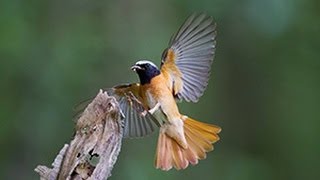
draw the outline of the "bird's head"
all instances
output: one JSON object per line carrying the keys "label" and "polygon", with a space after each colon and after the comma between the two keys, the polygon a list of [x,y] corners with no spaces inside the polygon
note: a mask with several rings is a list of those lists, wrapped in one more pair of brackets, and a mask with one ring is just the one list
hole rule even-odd
{"label": "bird's head", "polygon": [[137,73],[140,79],[140,82],[143,86],[143,84],[147,84],[150,83],[151,79],[156,76],[160,74],[160,72],[156,65],[153,63],[149,61],[145,60],[141,60],[137,62],[136,61],[135,65],[134,65],[130,68]]}

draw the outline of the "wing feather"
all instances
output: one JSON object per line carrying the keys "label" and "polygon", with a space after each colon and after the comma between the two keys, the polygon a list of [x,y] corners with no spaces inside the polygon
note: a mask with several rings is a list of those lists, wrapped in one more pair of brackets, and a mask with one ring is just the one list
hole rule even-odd
{"label": "wing feather", "polygon": [[[155,131],[161,124],[147,111],[148,107],[143,103],[143,99],[140,94],[140,85],[135,83],[136,84],[130,84],[117,86],[108,90],[108,93],[116,97],[116,98],[120,103],[124,113],[125,117],[124,133],[124,137],[143,137],[150,134]],[[142,113],[146,113],[145,115]]]}
{"label": "wing feather", "polygon": [[211,66],[215,52],[216,42],[216,25],[212,18],[203,13],[199,14],[193,14],[186,20],[175,35],[173,35],[169,43],[169,47],[163,52],[161,67],[161,71],[168,79],[167,85],[173,89],[173,94],[179,98],[188,101],[197,102],[204,92],[207,86],[210,75]]}
{"label": "wing feather", "polygon": [[[125,117],[124,120],[124,137],[133,137],[131,138],[139,137],[143,137],[148,135],[155,131],[161,124],[148,112],[148,108],[143,101],[143,99],[140,94],[140,85],[136,83],[134,84],[127,84],[116,86],[112,88],[106,89],[106,90],[110,96],[114,96],[118,102],[121,110]],[[77,118],[79,115],[92,100],[93,98],[84,101],[77,105],[75,109],[77,112]],[[146,113],[145,115],[142,113]]]}

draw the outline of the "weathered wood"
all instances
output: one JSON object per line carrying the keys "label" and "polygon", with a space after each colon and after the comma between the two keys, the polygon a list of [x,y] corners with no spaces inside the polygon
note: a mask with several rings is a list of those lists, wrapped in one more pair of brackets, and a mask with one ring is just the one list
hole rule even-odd
{"label": "weathered wood", "polygon": [[111,176],[111,172],[116,161],[121,148],[122,132],[122,115],[118,104],[115,99],[115,98],[108,96],[107,92],[100,91],[93,101],[88,105],[76,123],[76,131],[73,139],[70,143],[70,145],[65,145],[55,159],[51,169],[44,166],[39,166],[34,170],[40,175],[40,179],[46,180],[85,179],[103,180]]}

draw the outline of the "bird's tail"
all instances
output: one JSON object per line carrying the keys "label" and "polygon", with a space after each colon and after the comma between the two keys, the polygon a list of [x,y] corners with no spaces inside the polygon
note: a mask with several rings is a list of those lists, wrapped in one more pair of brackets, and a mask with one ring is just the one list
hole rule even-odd
{"label": "bird's tail", "polygon": [[186,116],[182,116],[181,118],[184,122],[184,132],[186,140],[188,145],[187,148],[184,148],[178,144],[175,140],[166,134],[165,131],[160,131],[157,148],[155,163],[156,168],[163,170],[169,170],[174,166],[177,170],[184,169],[190,164],[194,165],[198,163],[198,160],[205,159],[206,157],[206,152],[213,151],[213,143],[217,142],[219,139],[218,133],[221,131],[221,128],[217,126],[197,121]]}

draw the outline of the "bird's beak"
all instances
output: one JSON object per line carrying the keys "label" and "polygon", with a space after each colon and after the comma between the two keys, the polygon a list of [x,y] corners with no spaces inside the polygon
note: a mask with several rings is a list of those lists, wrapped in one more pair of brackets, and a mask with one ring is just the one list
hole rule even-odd
{"label": "bird's beak", "polygon": [[135,65],[131,67],[131,70],[136,71],[138,69],[139,70],[143,69],[139,66]]}

